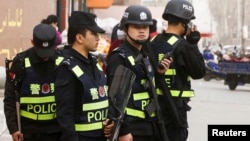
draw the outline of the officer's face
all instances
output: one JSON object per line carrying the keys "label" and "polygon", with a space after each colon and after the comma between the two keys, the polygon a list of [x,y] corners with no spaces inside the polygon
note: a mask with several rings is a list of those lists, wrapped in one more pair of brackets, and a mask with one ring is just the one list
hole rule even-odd
{"label": "officer's face", "polygon": [[149,38],[149,26],[147,25],[140,25],[130,24],[128,27],[128,29],[127,34],[135,40],[145,40]]}
{"label": "officer's face", "polygon": [[88,30],[87,31],[85,37],[83,39],[82,44],[85,50],[90,51],[96,51],[98,46],[98,43],[100,39],[98,33]]}

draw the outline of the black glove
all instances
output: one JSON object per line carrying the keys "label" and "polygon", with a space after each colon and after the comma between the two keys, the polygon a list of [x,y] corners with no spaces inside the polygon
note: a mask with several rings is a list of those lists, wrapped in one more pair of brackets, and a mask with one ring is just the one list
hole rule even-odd
{"label": "black glove", "polygon": [[193,44],[197,44],[201,37],[200,34],[200,32],[196,31],[191,32],[188,36],[187,34],[186,39],[189,43]]}

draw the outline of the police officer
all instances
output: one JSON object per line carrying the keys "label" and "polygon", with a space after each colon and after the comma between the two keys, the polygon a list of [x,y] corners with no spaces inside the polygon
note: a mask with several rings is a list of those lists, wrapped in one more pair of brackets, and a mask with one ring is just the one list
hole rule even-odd
{"label": "police officer", "polygon": [[52,26],[45,24],[39,24],[33,28],[33,38],[32,42],[34,47],[30,48],[23,52],[17,54],[13,61],[12,65],[10,69],[7,74],[5,89],[4,106],[4,110],[7,124],[9,131],[12,136],[13,141],[17,141],[21,140],[28,141],[60,141],[61,131],[60,127],[56,119],[55,111],[56,107],[54,95],[54,71],[55,67],[59,64],[62,59],[56,52],[55,54],[54,46],[56,35],[56,30]]}
{"label": "police officer", "polygon": [[68,42],[70,46],[68,49],[62,50],[64,56],[66,60],[56,69],[55,93],[57,106],[56,112],[59,123],[63,129],[63,141],[81,141],[85,140],[92,141],[107,141],[103,131],[104,127],[103,123],[106,119],[109,105],[108,102],[106,77],[96,60],[90,52],[92,51],[96,51],[99,39],[99,33],[104,33],[105,31],[99,27],[95,21],[96,15],[89,13],[78,11],[73,11],[69,19],[68,38]]}
{"label": "police officer", "polygon": [[[129,99],[128,106],[127,104],[125,115],[119,136],[119,141],[129,141],[133,139],[135,141],[153,141],[157,140],[156,118],[154,114],[148,115],[145,109],[150,101],[149,89],[150,89],[147,85],[149,81],[147,75],[154,77],[154,70],[149,74],[145,71],[143,66],[142,59],[148,60],[151,66],[150,60],[151,56],[148,45],[149,34],[150,32],[150,27],[153,23],[151,13],[148,8],[138,5],[134,5],[127,7],[121,20],[119,28],[125,32],[126,36],[124,42],[111,52],[108,56],[107,65],[107,69],[108,85],[110,86],[114,77],[117,66],[122,65],[132,70],[136,75],[135,81],[132,86],[132,93]],[[160,71],[164,72],[167,70],[170,60],[166,60],[162,61],[163,69]],[[113,114],[111,109],[109,116],[115,115]]]}
{"label": "police officer", "polygon": [[[191,107],[188,104],[190,98],[194,96],[194,92],[191,87],[190,78],[194,79],[198,79],[202,78],[205,74],[205,66],[202,55],[199,51],[197,44],[200,38],[200,35],[198,31],[196,31],[196,27],[192,27],[191,20],[195,19],[194,13],[194,9],[191,3],[187,1],[183,0],[170,0],[167,4],[163,13],[162,18],[168,21],[168,27],[163,33],[158,35],[151,40],[151,46],[159,63],[164,56],[167,52],[172,58],[173,62],[170,67],[165,73],[164,79],[167,84],[168,85],[164,87],[169,87],[172,100],[174,103],[178,113],[177,112],[178,118],[172,115],[166,104],[161,104],[166,118],[165,120],[167,132],[169,137],[170,141],[187,141],[188,132],[187,111],[191,111]],[[158,94],[163,95],[161,90]],[[163,99],[160,95],[159,99]],[[165,92],[163,94],[166,94],[166,90]]]}

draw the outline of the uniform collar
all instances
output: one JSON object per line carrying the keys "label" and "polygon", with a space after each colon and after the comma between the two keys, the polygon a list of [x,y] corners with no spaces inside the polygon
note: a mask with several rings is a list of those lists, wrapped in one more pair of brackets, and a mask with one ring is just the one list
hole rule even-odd
{"label": "uniform collar", "polygon": [[140,52],[137,48],[133,46],[126,40],[125,40],[124,44],[126,48],[128,48],[131,52],[133,56],[137,56]]}
{"label": "uniform collar", "polygon": [[93,60],[91,55],[92,54],[88,53],[88,58],[87,58],[83,56],[78,52],[72,48],[71,51],[72,56],[73,56],[83,62],[87,64],[90,64],[92,61]]}

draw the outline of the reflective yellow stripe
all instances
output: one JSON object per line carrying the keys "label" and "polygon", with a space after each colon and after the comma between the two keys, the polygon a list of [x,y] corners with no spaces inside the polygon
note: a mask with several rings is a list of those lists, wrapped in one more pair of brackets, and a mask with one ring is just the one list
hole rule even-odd
{"label": "reflective yellow stripe", "polygon": [[51,120],[56,118],[56,117],[55,113],[47,114],[36,114],[32,113],[22,110],[20,110],[20,114],[23,118],[24,117],[35,120]]}
{"label": "reflective yellow stripe", "polygon": [[85,111],[95,110],[105,108],[109,106],[108,101],[109,100],[106,100],[104,101],[94,103],[84,104],[83,105],[82,109],[83,108],[82,110]]}
{"label": "reflective yellow stripe", "polygon": [[142,118],[144,119],[145,117],[145,113],[142,111],[129,108],[126,108],[126,114],[132,116]]}
{"label": "reflective yellow stripe", "polygon": [[25,104],[35,104],[44,103],[55,102],[55,97],[53,96],[46,96],[42,97],[21,97],[20,99],[20,103]]}
{"label": "reflective yellow stripe", "polygon": [[75,131],[90,131],[95,130],[102,129],[103,125],[103,123],[101,122],[96,122],[98,123],[94,123],[80,124],[75,124]]}
{"label": "reflective yellow stripe", "polygon": [[[144,111],[142,111],[130,108],[126,108],[126,114],[130,116],[137,117],[144,119],[145,119],[145,115]],[[155,112],[154,111],[150,117],[152,117],[156,116]]]}
{"label": "reflective yellow stripe", "polygon": [[29,58],[25,58],[25,68],[31,67],[31,64]]}
{"label": "reflective yellow stripe", "polygon": [[133,56],[128,56],[128,59],[132,66],[136,65],[135,64],[135,62]]}
{"label": "reflective yellow stripe", "polygon": [[178,38],[174,36],[172,36],[167,42],[171,45],[173,45],[177,40],[178,42]]}
{"label": "reflective yellow stripe", "polygon": [[[194,97],[195,96],[194,91],[190,90],[185,90],[187,91],[183,91],[181,97]],[[179,97],[180,91],[181,90],[170,90],[171,94],[171,96],[175,97]],[[158,95],[162,95],[162,91],[159,89],[156,90]]]}
{"label": "reflective yellow stripe", "polygon": [[133,94],[133,100],[135,101],[139,100],[148,99],[149,97],[149,96],[148,92],[140,92],[142,93],[137,93]]}
{"label": "reflective yellow stripe", "polygon": [[165,75],[176,75],[176,70],[174,69],[168,69],[165,73]]}
{"label": "reflective yellow stripe", "polygon": [[77,77],[79,77],[84,74],[84,73],[79,66],[74,66],[76,67],[72,68],[73,72],[75,73]]}
{"label": "reflective yellow stripe", "polygon": [[162,95],[163,94],[161,90],[158,88],[156,90],[157,95]]}
{"label": "reflective yellow stripe", "polygon": [[141,79],[141,80],[140,84],[142,85],[146,85],[144,84],[148,81],[145,79]]}
{"label": "reflective yellow stripe", "polygon": [[56,65],[58,65],[63,61],[64,57],[57,57],[56,61],[55,62]]}
{"label": "reflective yellow stripe", "polygon": [[[183,91],[181,97],[193,97],[194,96],[194,92],[192,91]],[[178,90],[171,90],[171,95],[174,97],[178,97],[180,93],[180,91]]]}

